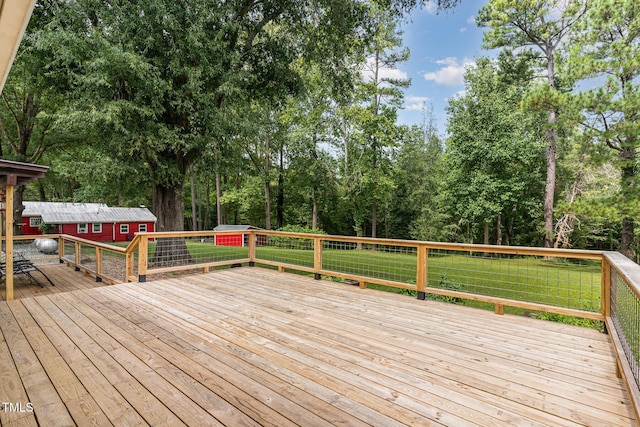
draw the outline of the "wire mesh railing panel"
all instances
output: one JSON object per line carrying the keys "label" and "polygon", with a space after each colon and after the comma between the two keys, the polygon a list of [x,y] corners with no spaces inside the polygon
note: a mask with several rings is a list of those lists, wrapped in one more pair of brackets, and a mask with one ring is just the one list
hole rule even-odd
{"label": "wire mesh railing panel", "polygon": [[14,240],[13,245],[14,259],[22,259],[29,260],[37,264],[42,264],[55,263],[59,262],[58,249],[59,244],[58,239],[46,238],[41,238],[35,235],[33,238],[27,239],[23,237],[19,239]]}
{"label": "wire mesh railing panel", "polygon": [[[119,282],[126,282],[126,258],[125,254],[106,250],[102,250],[101,269],[100,274]],[[134,263],[133,267],[135,275],[137,271],[137,264]]]}
{"label": "wire mesh railing panel", "polygon": [[310,268],[314,267],[314,238],[290,237],[256,234],[256,257],[258,262],[261,260]]}
{"label": "wire mesh railing panel", "polygon": [[76,262],[75,247],[75,241],[63,240],[63,248],[64,258],[73,262]]}
{"label": "wire mesh railing panel", "polygon": [[196,236],[192,235],[187,237],[160,237],[148,242],[148,265],[149,269],[157,268],[187,266],[245,259],[249,256],[247,241],[249,237],[241,239],[239,243],[222,242],[222,244],[216,244],[216,239],[212,236]]}
{"label": "wire mesh railing panel", "polygon": [[398,246],[386,244],[360,244],[330,240],[325,240],[323,244],[322,257],[322,269],[351,275],[415,285],[416,281],[417,261],[417,248],[408,246]]}
{"label": "wire mesh railing panel", "polygon": [[640,388],[640,298],[618,274],[611,268],[610,310],[612,319],[621,342],[626,357],[634,377],[637,387]]}
{"label": "wire mesh railing panel", "polygon": [[96,271],[96,248],[93,246],[81,244],[80,247],[80,251],[79,260],[76,261],[76,263],[85,268],[92,271]]}
{"label": "wire mesh railing panel", "polygon": [[430,249],[428,253],[428,287],[451,290],[475,294],[592,312],[601,312],[601,261],[595,261],[560,258],[526,257],[507,254],[476,252],[466,252],[436,249]]}

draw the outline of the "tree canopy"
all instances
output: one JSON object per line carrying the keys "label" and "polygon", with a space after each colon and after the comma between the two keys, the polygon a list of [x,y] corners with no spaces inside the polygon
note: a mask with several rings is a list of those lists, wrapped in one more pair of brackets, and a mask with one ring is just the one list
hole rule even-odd
{"label": "tree canopy", "polygon": [[[4,158],[50,164],[48,177],[26,189],[26,198],[152,205],[160,230],[209,229],[224,223],[247,223],[268,228],[314,229],[337,234],[510,244],[619,248],[633,256],[638,243],[634,220],[640,204],[637,192],[638,8],[633,1],[603,1],[587,9],[584,2],[490,0],[478,13],[478,23],[486,28],[485,47],[499,49],[498,58],[481,58],[465,73],[465,92],[449,100],[447,135],[438,134],[429,106],[424,106],[424,123],[408,127],[398,124],[397,115],[410,80],[389,78],[385,71],[401,66],[411,53],[403,45],[401,20],[425,2],[415,0],[211,1],[168,2],[164,0],[117,2],[94,0],[43,0],[38,3],[0,103],[0,153]],[[437,3],[446,10],[458,2],[444,0]]]}

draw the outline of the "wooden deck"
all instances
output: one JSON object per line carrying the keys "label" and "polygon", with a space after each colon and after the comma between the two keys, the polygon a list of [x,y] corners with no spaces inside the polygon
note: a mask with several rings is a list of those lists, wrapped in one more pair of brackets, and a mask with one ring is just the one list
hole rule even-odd
{"label": "wooden deck", "polygon": [[330,425],[565,426],[636,426],[622,382],[616,378],[614,358],[606,335],[592,330],[439,303],[256,268],[239,268],[171,279],[77,290],[0,303],[0,399],[2,403],[0,425],[183,425],[291,425],[314,426]]}

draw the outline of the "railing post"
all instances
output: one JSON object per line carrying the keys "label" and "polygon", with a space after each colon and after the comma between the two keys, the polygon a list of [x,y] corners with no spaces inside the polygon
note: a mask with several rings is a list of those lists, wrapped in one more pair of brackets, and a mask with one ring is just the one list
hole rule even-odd
{"label": "railing post", "polygon": [[320,280],[321,276],[320,272],[322,269],[322,239],[319,237],[314,237],[314,280]]}
{"label": "railing post", "polygon": [[125,282],[128,283],[130,282],[130,277],[134,276],[133,275],[133,254],[134,254],[133,250],[126,252],[125,257]]}
{"label": "railing post", "polygon": [[147,267],[148,257],[148,239],[146,234],[138,234],[138,282],[146,282]]}
{"label": "railing post", "polygon": [[100,277],[102,273],[102,248],[98,247],[95,248],[96,254],[96,282],[102,282],[102,278]]}
{"label": "railing post", "polygon": [[248,236],[249,262],[249,266],[253,267],[255,264],[256,254],[257,232],[254,230],[250,230]]}
{"label": "railing post", "polygon": [[427,247],[424,245],[418,245],[417,250],[417,265],[416,280],[416,284],[418,295],[418,300],[426,300],[426,295],[425,290],[427,282],[427,273],[428,251]]}
{"label": "railing post", "polygon": [[610,317],[611,313],[611,268],[610,264],[605,256],[603,254],[601,264],[601,312],[604,317]]}
{"label": "railing post", "polygon": [[64,238],[60,235],[58,238],[58,249],[59,263],[64,263],[63,259],[64,257]]}
{"label": "railing post", "polygon": [[76,241],[75,244],[75,271],[80,271],[80,262],[81,246],[80,242]]}

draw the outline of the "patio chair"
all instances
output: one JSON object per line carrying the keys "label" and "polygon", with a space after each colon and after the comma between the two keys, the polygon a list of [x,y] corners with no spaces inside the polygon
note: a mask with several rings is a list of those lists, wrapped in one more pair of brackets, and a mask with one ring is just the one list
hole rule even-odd
{"label": "patio chair", "polygon": [[[35,271],[39,272],[52,286],[56,286],[49,277],[31,261],[27,259],[23,258],[14,259],[13,266],[13,271],[14,277],[19,275],[23,275],[29,278],[30,282],[38,284],[42,288],[44,287],[41,282],[36,279],[31,273]],[[2,260],[0,263],[0,276],[4,281],[6,278],[6,269],[5,254],[3,251],[2,256]]]}

